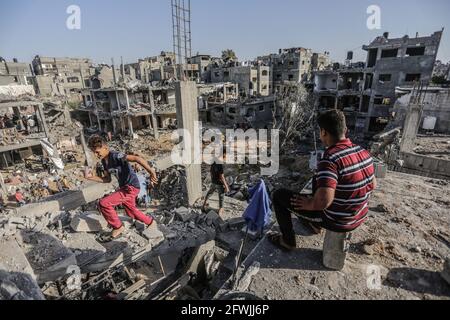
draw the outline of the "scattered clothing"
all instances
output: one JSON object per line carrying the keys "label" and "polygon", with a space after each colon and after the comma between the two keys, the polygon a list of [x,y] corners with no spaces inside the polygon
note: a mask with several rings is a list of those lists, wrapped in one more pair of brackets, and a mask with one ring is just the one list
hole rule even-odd
{"label": "scattered clothing", "polygon": [[272,210],[271,209],[271,201],[264,180],[261,179],[259,183],[255,186],[253,188],[249,189],[250,201],[249,205],[245,211],[243,216],[246,220],[250,231],[255,232],[260,232],[270,223]]}

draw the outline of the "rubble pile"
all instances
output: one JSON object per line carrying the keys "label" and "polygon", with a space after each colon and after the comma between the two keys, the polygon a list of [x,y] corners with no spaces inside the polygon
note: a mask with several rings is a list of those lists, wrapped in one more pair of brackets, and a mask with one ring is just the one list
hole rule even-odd
{"label": "rubble pile", "polygon": [[135,131],[135,135],[134,139],[125,136],[121,136],[114,140],[109,142],[109,146],[113,149],[117,150],[121,150],[127,153],[134,153],[142,156],[147,159],[151,159],[161,154],[165,154],[170,153],[175,145],[171,138],[172,133],[165,133],[161,135],[159,140],[155,140],[153,137],[153,130],[149,129],[144,129]]}
{"label": "rubble pile", "polygon": [[161,178],[158,187],[152,191],[152,197],[158,200],[163,207],[164,207],[167,212],[175,208],[182,206],[184,201],[184,196],[186,193],[185,187],[186,183],[186,175],[184,169],[181,167],[172,167],[158,174]]}

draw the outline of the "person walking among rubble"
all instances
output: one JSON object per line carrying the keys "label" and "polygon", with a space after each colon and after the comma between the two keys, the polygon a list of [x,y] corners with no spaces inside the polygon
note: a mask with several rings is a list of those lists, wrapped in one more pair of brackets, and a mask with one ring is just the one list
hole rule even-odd
{"label": "person walking among rubble", "polygon": [[142,222],[148,226],[152,225],[154,220],[151,216],[146,215],[137,209],[136,204],[136,198],[140,191],[140,184],[137,176],[130,163],[139,163],[150,175],[152,184],[156,186],[157,182],[156,171],[143,158],[110,150],[104,139],[97,135],[90,137],[88,144],[90,148],[101,162],[104,169],[104,177],[95,176],[90,172],[85,172],[85,178],[92,181],[103,183],[107,183],[111,182],[111,176],[115,174],[119,183],[119,189],[112,194],[101,199],[98,206],[100,211],[108,223],[113,228],[112,232],[101,236],[99,240],[102,242],[109,242],[121,237],[125,229],[114,208],[120,205],[123,205],[127,214],[132,218]]}
{"label": "person walking among rubble", "polygon": [[33,117],[29,117],[27,121],[28,130],[30,134],[36,132],[35,128],[36,126],[35,119],[34,121]]}
{"label": "person walking among rubble", "polygon": [[319,234],[323,228],[334,232],[345,233],[355,230],[367,220],[369,198],[376,186],[375,172],[372,158],[368,151],[359,146],[352,143],[350,139],[346,138],[347,129],[345,115],[340,111],[334,109],[318,115],[318,124],[320,128],[320,139],[327,148],[322,158],[318,164],[313,186],[314,197],[310,198],[302,196],[295,192],[285,189],[275,191],[273,195],[273,203],[278,223],[280,227],[281,233],[269,233],[269,240],[278,247],[286,251],[293,251],[296,247],[296,240],[291,217],[292,213],[296,215],[310,226],[314,233]]}
{"label": "person walking among rubble", "polygon": [[[217,191],[219,198],[219,210],[218,214],[223,216],[224,210],[224,200],[225,194],[230,192],[229,187],[224,174],[223,160],[216,157],[211,165],[210,170],[211,182],[211,186],[205,197],[204,203],[202,207],[202,211],[206,211],[207,201],[211,197],[213,193]],[[223,153],[225,158],[225,147]]]}

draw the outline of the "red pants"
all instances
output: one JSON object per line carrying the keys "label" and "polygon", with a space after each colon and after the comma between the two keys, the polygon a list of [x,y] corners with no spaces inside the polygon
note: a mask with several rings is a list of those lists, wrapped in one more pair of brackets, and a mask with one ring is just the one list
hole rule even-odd
{"label": "red pants", "polygon": [[122,228],[122,223],[118,216],[118,215],[114,208],[119,205],[123,205],[128,216],[132,218],[142,222],[148,225],[152,224],[153,220],[151,217],[146,215],[140,211],[136,207],[136,198],[140,191],[140,190],[132,186],[126,186],[121,188],[114,193],[101,199],[98,206],[100,211],[106,220],[112,228],[117,229]]}

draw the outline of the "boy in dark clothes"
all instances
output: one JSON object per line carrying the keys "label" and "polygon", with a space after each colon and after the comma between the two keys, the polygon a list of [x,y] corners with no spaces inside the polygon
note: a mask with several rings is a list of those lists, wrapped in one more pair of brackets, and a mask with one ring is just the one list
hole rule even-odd
{"label": "boy in dark clothes", "polygon": [[202,208],[204,212],[206,209],[207,201],[212,195],[217,190],[219,197],[219,215],[222,215],[224,212],[224,198],[226,193],[229,193],[229,187],[224,175],[223,164],[219,159],[215,159],[213,164],[212,164],[210,169],[211,181],[211,186],[205,198],[204,203]]}
{"label": "boy in dark clothes", "polygon": [[95,135],[90,138],[88,143],[89,147],[101,161],[104,169],[104,177],[93,176],[90,172],[85,174],[85,178],[92,181],[104,183],[111,183],[111,176],[115,174],[119,183],[119,190],[112,194],[103,198],[99,202],[99,210],[113,229],[112,233],[100,238],[100,242],[108,242],[120,238],[125,229],[114,208],[119,205],[123,205],[127,214],[132,218],[142,222],[149,226],[153,223],[153,218],[146,215],[137,209],[136,204],[136,198],[140,191],[140,184],[137,176],[130,163],[137,163],[143,167],[150,175],[152,184],[155,185],[157,182],[156,172],[145,160],[138,156],[128,155],[118,152],[110,150],[108,146],[100,136]]}

